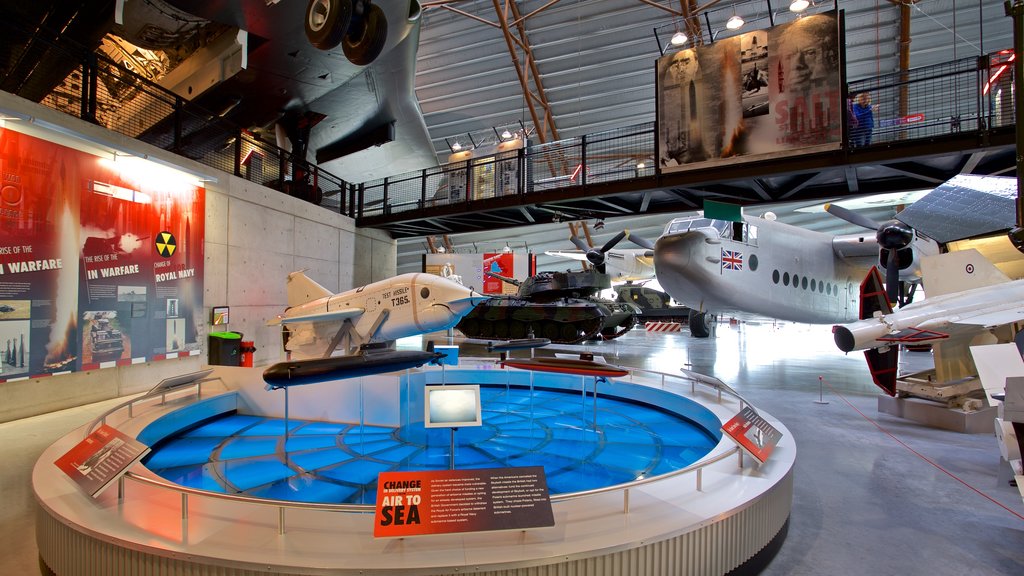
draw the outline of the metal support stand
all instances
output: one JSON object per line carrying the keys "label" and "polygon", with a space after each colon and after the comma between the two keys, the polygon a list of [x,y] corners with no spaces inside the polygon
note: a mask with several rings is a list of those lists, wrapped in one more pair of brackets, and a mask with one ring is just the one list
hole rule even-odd
{"label": "metal support stand", "polygon": [[1016,226],[1010,230],[1008,236],[1011,242],[1018,251],[1024,251],[1024,198],[1021,194],[1021,189],[1024,184],[1024,93],[1022,93],[1022,84],[1024,84],[1024,58],[1021,57],[1024,52],[1024,0],[1005,0],[1004,5],[1005,15],[1012,18],[1013,24],[1013,45],[1015,54],[1013,83],[1014,89],[1017,179],[1018,187],[1018,192],[1016,204]]}
{"label": "metal support stand", "polygon": [[816,404],[829,404],[829,401],[823,401],[823,377],[819,375],[819,400],[815,401]]}
{"label": "metal support stand", "polygon": [[455,433],[458,428],[452,427],[450,430],[450,449],[449,470],[455,470]]}

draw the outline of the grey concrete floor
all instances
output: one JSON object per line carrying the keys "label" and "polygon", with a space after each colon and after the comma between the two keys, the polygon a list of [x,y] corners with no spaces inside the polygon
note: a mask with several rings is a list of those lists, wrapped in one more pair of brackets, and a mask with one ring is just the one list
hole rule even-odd
{"label": "grey concrete floor", "polygon": [[[674,373],[681,367],[719,377],[759,407],[781,420],[796,439],[798,452],[794,481],[794,500],[788,537],[763,574],[768,575],[1024,575],[1024,504],[1017,489],[997,482],[999,452],[993,434],[964,434],[925,427],[877,412],[877,394],[859,353],[845,356],[835,349],[828,326],[749,324],[720,325],[717,339],[697,340],[683,334],[649,334],[637,329],[618,340],[580,347],[604,356],[606,361]],[[43,448],[121,400],[117,399],[0,425],[0,494],[3,504],[0,508],[0,575],[38,574],[34,529],[35,504],[30,485],[31,469]],[[906,354],[910,362],[927,362],[927,353]],[[462,355],[476,354],[470,347]]]}

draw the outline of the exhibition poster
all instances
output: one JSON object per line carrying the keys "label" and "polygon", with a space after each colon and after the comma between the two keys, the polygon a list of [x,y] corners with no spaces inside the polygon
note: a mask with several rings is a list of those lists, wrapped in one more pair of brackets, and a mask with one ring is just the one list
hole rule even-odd
{"label": "exhibition poster", "polygon": [[87,493],[94,497],[98,496],[104,489],[126,472],[129,467],[149,452],[149,448],[143,444],[108,425],[104,424],[59,458],[53,463],[58,467]]}
{"label": "exhibition poster", "polygon": [[399,472],[383,472],[378,475],[374,537],[401,537],[419,535],[546,527],[555,525],[543,466],[503,468],[454,470],[434,470]]}
{"label": "exhibition poster", "polygon": [[837,11],[807,16],[766,30],[758,30],[665,55],[657,61],[659,163],[663,172],[671,172],[744,160],[792,155],[806,152],[808,148],[837,149],[841,146],[843,114],[840,48]]}
{"label": "exhibition poster", "polygon": [[135,156],[114,153],[104,157],[7,128],[0,130],[0,382],[198,354],[201,348],[198,335],[203,307],[204,188],[195,177]]}
{"label": "exhibition poster", "polygon": [[741,411],[722,426],[723,432],[746,452],[762,464],[767,461],[781,437],[782,433],[758,414],[749,406],[745,406]]}

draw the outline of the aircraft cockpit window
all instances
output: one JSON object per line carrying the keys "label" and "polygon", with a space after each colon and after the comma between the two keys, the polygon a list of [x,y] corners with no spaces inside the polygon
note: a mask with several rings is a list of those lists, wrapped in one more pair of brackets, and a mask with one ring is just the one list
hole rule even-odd
{"label": "aircraft cockpit window", "polygon": [[723,225],[728,225],[725,222],[703,218],[686,218],[674,220],[668,224],[666,234],[677,234],[685,232],[689,230],[694,230],[704,228],[713,228],[718,230],[720,234],[723,230]]}
{"label": "aircraft cockpit window", "polygon": [[429,298],[430,293],[429,288],[426,287],[422,287],[420,293],[420,298],[425,299]]}
{"label": "aircraft cockpit window", "polygon": [[732,238],[737,241],[742,242],[746,241],[745,232],[745,224],[742,222],[732,222]]}

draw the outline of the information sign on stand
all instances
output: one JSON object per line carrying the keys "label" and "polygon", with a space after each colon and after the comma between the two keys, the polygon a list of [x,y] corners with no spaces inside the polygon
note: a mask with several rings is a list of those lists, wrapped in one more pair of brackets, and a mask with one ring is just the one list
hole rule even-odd
{"label": "information sign on stand", "polygon": [[151,450],[143,444],[108,425],[104,424],[55,461],[55,465],[73,480],[87,493],[94,497],[98,496],[102,491],[126,472],[129,467]]}
{"label": "information sign on stand", "polygon": [[762,464],[769,458],[778,442],[782,437],[782,433],[754,411],[750,406],[745,406],[741,411],[722,426],[722,431],[735,442],[746,452]]}
{"label": "information sign on stand", "polygon": [[383,472],[378,475],[374,537],[402,537],[418,535],[532,528],[554,526],[554,520],[543,466],[509,468]]}

